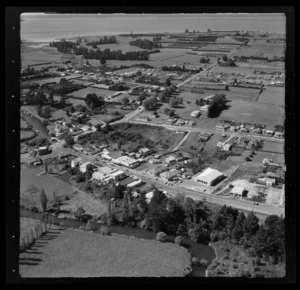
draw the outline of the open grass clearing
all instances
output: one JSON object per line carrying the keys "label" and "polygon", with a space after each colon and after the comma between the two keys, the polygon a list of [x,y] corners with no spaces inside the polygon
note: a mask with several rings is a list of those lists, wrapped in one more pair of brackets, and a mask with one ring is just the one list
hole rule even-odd
{"label": "open grass clearing", "polygon": [[[122,277],[155,277],[184,276],[184,269],[190,265],[190,255],[185,248],[170,243],[166,244],[151,240],[143,240],[134,238],[119,236],[103,236],[91,233],[75,230],[65,230],[56,238],[44,244],[38,250],[42,253],[39,256],[40,262],[35,265],[20,265],[20,275],[23,277],[55,277],[59,278],[64,277]],[[29,259],[34,255],[26,252],[20,255],[20,258]]]}
{"label": "open grass clearing", "polygon": [[91,87],[87,87],[67,94],[67,96],[72,96],[84,99],[86,96],[86,95],[90,93],[91,94],[95,93],[97,96],[101,96],[104,98],[108,97],[116,93],[117,92],[103,89],[101,89]]}

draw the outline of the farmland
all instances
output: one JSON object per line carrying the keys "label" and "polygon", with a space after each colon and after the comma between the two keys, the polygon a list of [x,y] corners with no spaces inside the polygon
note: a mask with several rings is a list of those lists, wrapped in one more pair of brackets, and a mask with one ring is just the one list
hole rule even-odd
{"label": "farmland", "polygon": [[284,106],[285,104],[285,89],[280,87],[267,87],[258,98],[258,102],[272,104]]}
{"label": "farmland", "polygon": [[35,246],[39,245],[38,256],[31,253],[22,253],[19,258],[25,261],[33,258],[37,258],[39,262],[33,265],[24,263],[20,265],[20,275],[23,277],[44,277],[42,278],[81,277],[159,277],[184,276],[184,271],[190,264],[190,256],[186,249],[173,244],[168,244],[161,243],[151,240],[143,240],[120,236],[105,236],[74,230],[65,230],[53,239],[45,242],[38,240]]}

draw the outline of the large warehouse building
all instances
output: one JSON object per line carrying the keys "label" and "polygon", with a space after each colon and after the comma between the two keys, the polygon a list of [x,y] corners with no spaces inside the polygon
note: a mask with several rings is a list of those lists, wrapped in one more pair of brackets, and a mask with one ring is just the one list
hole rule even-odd
{"label": "large warehouse building", "polygon": [[224,176],[224,174],[223,173],[211,168],[208,168],[203,171],[203,172],[199,174],[194,176],[194,181],[208,186],[213,186],[217,184]]}

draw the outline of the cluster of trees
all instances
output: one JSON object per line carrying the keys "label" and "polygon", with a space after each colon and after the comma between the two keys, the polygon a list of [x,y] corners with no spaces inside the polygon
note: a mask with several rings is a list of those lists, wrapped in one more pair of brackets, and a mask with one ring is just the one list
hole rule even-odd
{"label": "cluster of trees", "polygon": [[165,103],[169,102],[170,99],[173,93],[175,93],[177,89],[176,85],[172,85],[168,87],[159,95],[161,102]]}
{"label": "cluster of trees", "polygon": [[26,76],[28,76],[33,75],[37,73],[34,69],[33,67],[28,66],[25,70],[21,72],[21,77]]}
{"label": "cluster of trees", "polygon": [[279,57],[275,55],[276,56],[272,56],[274,57],[272,58],[261,56],[244,56],[236,57],[237,59],[242,60],[252,59],[253,60],[263,60],[269,62],[281,61],[285,61],[285,56]]}
{"label": "cluster of trees", "polygon": [[104,98],[102,96],[98,96],[94,93],[92,94],[90,93],[86,95],[85,100],[86,105],[91,109],[98,107],[102,107],[105,103]]}
{"label": "cluster of trees", "polygon": [[204,58],[206,57],[201,57],[200,61],[198,62],[203,63],[210,63],[210,59],[208,57]]}
{"label": "cluster of trees", "polygon": [[121,84],[114,84],[110,86],[109,89],[115,91],[122,91],[129,90],[129,87]]}
{"label": "cluster of trees", "polygon": [[70,93],[77,90],[81,89],[85,87],[83,84],[75,83],[71,82],[64,78],[62,78],[59,83],[55,84],[46,84],[41,87],[41,89],[45,92],[49,93],[51,92],[55,94],[62,95]]}
{"label": "cluster of trees", "polygon": [[73,52],[76,55],[82,55],[86,59],[95,59],[99,60],[103,59],[108,60],[149,60],[149,52],[145,50],[146,51],[131,51],[124,53],[120,50],[114,51],[109,50],[111,49],[105,49],[102,51],[99,49],[89,49],[85,47],[81,46],[77,47],[77,44],[69,41],[62,40],[57,42],[51,42],[49,46],[56,47],[58,51],[65,53],[69,53]]}
{"label": "cluster of trees", "polygon": [[86,45],[91,46],[93,46],[93,48],[97,48],[97,45],[106,44],[110,44],[117,43],[116,38],[115,36],[108,36],[110,37],[105,36],[104,37],[99,39],[99,41],[97,41],[87,42]]}
{"label": "cluster of trees", "polygon": [[177,107],[178,105],[182,103],[183,99],[182,97],[174,96],[172,97],[170,97],[169,102],[170,107],[173,108]]}
{"label": "cluster of trees", "polygon": [[145,109],[145,110],[150,111],[156,110],[158,105],[157,100],[158,99],[154,96],[148,98],[146,98],[143,103],[143,105]]}
{"label": "cluster of trees", "polygon": [[203,68],[195,69],[186,69],[184,65],[182,67],[178,66],[162,66],[162,71],[171,71],[188,72],[193,72],[198,73],[203,70],[201,69]]}
{"label": "cluster of trees", "polygon": [[160,82],[156,77],[148,77],[142,76],[138,78],[134,81],[137,83],[149,84],[154,85],[161,86],[165,86],[165,84]]}
{"label": "cluster of trees", "polygon": [[208,108],[207,116],[210,118],[214,116],[220,111],[224,109],[224,105],[225,106],[227,101],[225,97],[227,96],[223,93],[219,93],[215,95],[215,96],[211,102]]}
{"label": "cluster of trees", "polygon": [[164,111],[165,114],[171,117],[175,116],[175,109],[173,109],[165,108]]}
{"label": "cluster of trees", "polygon": [[207,104],[209,102],[207,101],[202,98],[199,99],[196,99],[196,100],[195,104],[199,106],[203,106]]}
{"label": "cluster of trees", "polygon": [[49,43],[49,46],[57,48],[58,51],[64,53],[71,53],[74,48],[76,47],[76,43],[69,41],[64,40],[66,39],[62,39],[59,41],[54,41]]}
{"label": "cluster of trees", "polygon": [[197,41],[210,42],[215,42],[219,37],[218,35],[199,35],[193,40]]}
{"label": "cluster of trees", "polygon": [[149,52],[145,50],[146,51],[129,51],[125,53],[124,53],[120,50],[112,51],[108,48],[103,50],[103,51],[99,49],[95,50],[86,48],[81,46],[82,47],[76,48],[78,47],[74,47],[74,54],[77,55],[83,55],[85,59],[95,59],[102,60],[100,59],[113,60],[149,60]]}
{"label": "cluster of trees", "polygon": [[[218,63],[220,66],[224,66],[235,67],[237,66],[234,60],[230,58],[226,57],[228,56],[224,56],[222,58],[224,57],[223,62],[220,62],[220,58],[218,58]],[[226,60],[226,61],[224,60],[225,58]]]}
{"label": "cluster of trees", "polygon": [[162,48],[162,47],[161,43],[157,41],[153,41],[145,39],[137,39],[133,41],[131,41],[128,43],[132,46],[136,46],[143,49],[152,50],[156,48]]}

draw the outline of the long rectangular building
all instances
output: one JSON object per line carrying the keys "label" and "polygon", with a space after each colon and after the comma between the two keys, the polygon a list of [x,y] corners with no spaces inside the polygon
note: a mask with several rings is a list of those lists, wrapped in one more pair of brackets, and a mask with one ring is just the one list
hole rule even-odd
{"label": "long rectangular building", "polygon": [[221,171],[220,173],[219,171],[208,167],[207,169],[206,169],[201,173],[195,176],[194,177],[194,181],[208,186],[212,186],[216,184],[224,175]]}

